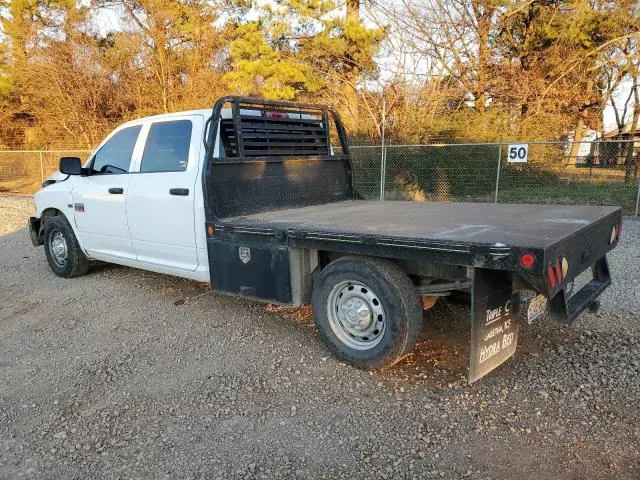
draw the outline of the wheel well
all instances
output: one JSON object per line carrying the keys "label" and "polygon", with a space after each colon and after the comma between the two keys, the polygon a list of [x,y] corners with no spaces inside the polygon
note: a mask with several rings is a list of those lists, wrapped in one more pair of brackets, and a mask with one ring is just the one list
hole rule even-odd
{"label": "wheel well", "polygon": [[47,222],[52,218],[61,215],[65,215],[61,211],[55,208],[46,208],[43,212],[40,218],[40,226],[38,234],[38,241],[43,242],[44,229]]}
{"label": "wheel well", "polygon": [[[415,260],[416,261],[391,258],[378,257],[395,264],[407,275],[415,287],[428,291],[428,285],[437,284],[452,284],[467,280],[467,268],[462,266],[432,263],[434,262]],[[342,257],[347,256],[359,257],[355,255],[329,251],[318,251],[319,266],[321,270],[325,268],[332,262]]]}
{"label": "wheel well", "polygon": [[397,264],[411,277],[411,273],[407,271],[398,259],[386,257],[375,257],[367,255],[362,255],[349,253],[345,253],[326,250],[318,250],[318,261],[321,271],[325,268],[332,262],[346,256],[351,257],[371,258],[385,260]]}

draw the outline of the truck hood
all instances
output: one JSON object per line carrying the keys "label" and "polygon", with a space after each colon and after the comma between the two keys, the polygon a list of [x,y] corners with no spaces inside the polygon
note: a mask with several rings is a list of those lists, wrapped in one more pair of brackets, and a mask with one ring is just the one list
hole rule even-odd
{"label": "truck hood", "polygon": [[43,182],[41,187],[45,187],[52,184],[66,179],[69,176],[57,171],[48,176]]}

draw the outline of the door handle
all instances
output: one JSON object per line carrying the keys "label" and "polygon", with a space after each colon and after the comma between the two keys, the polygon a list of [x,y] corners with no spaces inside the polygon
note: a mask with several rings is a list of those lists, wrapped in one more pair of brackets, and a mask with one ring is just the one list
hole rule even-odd
{"label": "door handle", "polygon": [[185,188],[171,188],[169,191],[170,195],[184,196],[188,196],[189,194],[189,189]]}
{"label": "door handle", "polygon": [[109,188],[108,191],[111,194],[123,194],[124,192],[123,188],[117,187],[111,187],[113,188]]}

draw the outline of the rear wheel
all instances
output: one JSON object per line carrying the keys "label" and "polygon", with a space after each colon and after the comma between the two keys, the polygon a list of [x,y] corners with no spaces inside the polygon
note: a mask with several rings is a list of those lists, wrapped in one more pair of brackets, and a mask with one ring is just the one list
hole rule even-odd
{"label": "rear wheel", "polygon": [[68,278],[85,274],[88,271],[89,263],[87,258],[82,251],[71,226],[63,215],[58,215],[48,220],[44,228],[44,245],[46,258],[52,271],[58,276]]}
{"label": "rear wheel", "polygon": [[391,365],[411,351],[415,345],[422,323],[420,300],[410,279],[397,265],[389,261],[362,257],[343,257],[331,263],[320,273],[314,286],[313,301],[314,318],[321,337],[335,356],[342,360],[364,369],[376,369]]}

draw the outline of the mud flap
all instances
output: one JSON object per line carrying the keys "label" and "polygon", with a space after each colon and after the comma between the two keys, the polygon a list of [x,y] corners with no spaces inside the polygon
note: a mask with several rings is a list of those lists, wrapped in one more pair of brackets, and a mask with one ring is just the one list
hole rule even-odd
{"label": "mud flap", "polygon": [[513,295],[511,275],[506,272],[476,268],[473,272],[471,293],[472,297],[471,320],[471,353],[469,375],[469,383],[476,381],[497,367],[509,358],[515,352],[517,344],[518,326],[515,318],[519,308],[519,295]]}
{"label": "mud flap", "polygon": [[40,231],[41,219],[34,217],[30,217],[28,221],[29,232],[31,241],[34,247],[36,247],[43,244],[43,241],[41,240]]}

